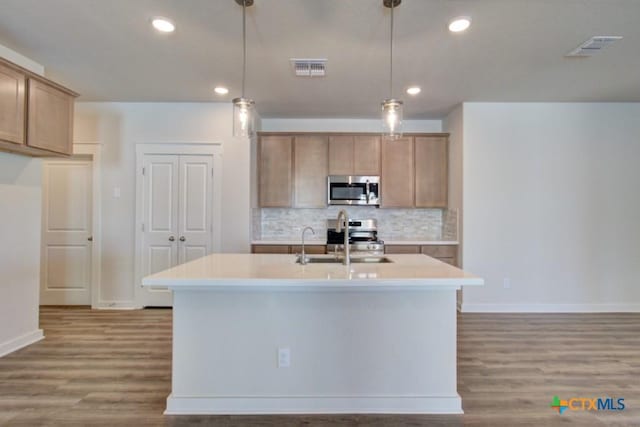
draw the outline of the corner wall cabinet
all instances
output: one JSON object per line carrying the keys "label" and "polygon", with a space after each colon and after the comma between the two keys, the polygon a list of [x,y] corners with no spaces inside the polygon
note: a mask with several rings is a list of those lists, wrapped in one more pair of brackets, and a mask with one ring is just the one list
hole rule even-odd
{"label": "corner wall cabinet", "polygon": [[0,150],[33,156],[51,156],[62,155],[67,156],[72,154],[73,109],[76,93],[10,62],[0,58]]}
{"label": "corner wall cabinet", "polygon": [[408,134],[398,140],[387,140],[376,134],[334,133],[310,133],[260,132],[258,145],[258,162],[259,207],[323,208],[327,206],[326,175],[381,175],[381,208],[446,208],[448,203],[448,134]]}

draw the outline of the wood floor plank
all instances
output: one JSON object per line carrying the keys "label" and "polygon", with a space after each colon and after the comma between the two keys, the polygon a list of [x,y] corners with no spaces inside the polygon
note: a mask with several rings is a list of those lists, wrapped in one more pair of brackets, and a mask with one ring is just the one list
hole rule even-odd
{"label": "wood floor plank", "polygon": [[[127,311],[91,310],[85,307],[42,307],[41,323],[46,339],[0,359],[0,426],[279,426],[537,426],[640,426],[640,314],[463,314],[458,316],[458,382],[465,412],[463,416],[379,415],[238,416],[164,416],[163,412],[171,386],[171,310],[161,309]],[[625,397],[626,411],[569,411],[560,416],[549,406],[554,395],[561,397]]]}

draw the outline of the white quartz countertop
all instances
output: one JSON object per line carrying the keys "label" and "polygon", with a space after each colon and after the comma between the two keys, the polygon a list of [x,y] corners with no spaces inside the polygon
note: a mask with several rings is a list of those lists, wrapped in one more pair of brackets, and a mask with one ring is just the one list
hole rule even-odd
{"label": "white quartz countertop", "polygon": [[[444,241],[422,240],[387,240],[381,238],[386,245],[458,245],[459,241]],[[301,243],[300,239],[296,240],[253,240],[250,244],[257,245],[300,245]],[[326,239],[324,240],[305,240],[305,245],[326,245]]]}
{"label": "white quartz countertop", "polygon": [[[376,264],[356,263],[346,266],[340,263],[328,263],[300,265],[295,262],[297,256],[285,254],[212,254],[202,258],[144,278],[142,284],[147,287],[156,286],[165,286],[174,290],[187,289],[281,289],[289,290],[322,289],[328,290],[379,289],[445,289],[458,288],[462,285],[469,286],[479,286],[484,284],[484,280],[426,255],[414,254],[384,255],[394,262]],[[334,255],[316,255],[315,257],[331,257]]]}

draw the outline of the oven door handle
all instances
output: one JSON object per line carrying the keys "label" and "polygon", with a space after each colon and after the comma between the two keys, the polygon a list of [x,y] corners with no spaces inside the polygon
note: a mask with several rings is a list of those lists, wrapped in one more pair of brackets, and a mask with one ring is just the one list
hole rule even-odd
{"label": "oven door handle", "polygon": [[366,197],[366,203],[369,204],[370,198],[370,185],[369,180],[367,180],[365,185]]}

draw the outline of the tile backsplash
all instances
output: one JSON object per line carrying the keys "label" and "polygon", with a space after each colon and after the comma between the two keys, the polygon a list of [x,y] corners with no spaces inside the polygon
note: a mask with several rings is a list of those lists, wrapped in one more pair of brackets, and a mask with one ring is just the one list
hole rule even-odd
{"label": "tile backsplash", "polygon": [[[380,209],[372,207],[352,207],[346,209],[351,219],[362,219],[375,218],[378,222],[378,230],[379,238],[389,241],[396,240],[431,240],[438,241],[442,240],[453,241],[457,240],[457,211],[450,209]],[[315,236],[308,236],[309,240],[326,240],[326,220],[330,218],[336,218],[341,206],[332,206],[322,209],[262,208],[254,209],[252,214],[253,224],[253,240],[295,240],[300,239],[302,229],[306,226],[311,226],[315,232]]]}

